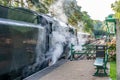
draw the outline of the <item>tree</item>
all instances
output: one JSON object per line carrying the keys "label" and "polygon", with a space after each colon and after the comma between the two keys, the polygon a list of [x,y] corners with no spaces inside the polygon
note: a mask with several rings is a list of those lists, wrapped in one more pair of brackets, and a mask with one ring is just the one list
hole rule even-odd
{"label": "tree", "polygon": [[93,26],[93,21],[87,13],[88,12],[84,11],[82,13],[82,20],[84,24],[84,31],[87,32],[92,33],[93,32],[94,24]]}
{"label": "tree", "polygon": [[0,0],[0,4],[4,6],[9,6],[11,4],[9,4],[11,0]]}
{"label": "tree", "polygon": [[77,27],[78,26],[78,22],[82,20],[82,19],[81,15],[82,17],[81,8],[80,6],[77,6],[76,2],[73,0],[74,1],[70,1],[68,2],[67,0],[65,1],[64,2],[64,6],[63,4],[64,11],[68,19],[68,23],[72,25]]}
{"label": "tree", "polygon": [[81,26],[85,26],[83,28],[83,31],[91,33],[93,32],[93,22],[89,15],[88,16],[87,12],[83,11],[82,13],[81,8],[81,7],[77,5],[78,4],[74,1],[76,0],[69,1],[68,3],[68,0],[66,0],[64,3],[64,11],[66,15],[68,18],[68,23],[72,25],[72,26],[76,26],[78,28],[82,27],[78,25],[80,24],[78,23],[81,23],[82,21],[83,25]]}
{"label": "tree", "polygon": [[111,8],[115,11],[115,15],[119,20],[120,18],[120,0],[116,1],[114,2],[116,3],[111,4]]}

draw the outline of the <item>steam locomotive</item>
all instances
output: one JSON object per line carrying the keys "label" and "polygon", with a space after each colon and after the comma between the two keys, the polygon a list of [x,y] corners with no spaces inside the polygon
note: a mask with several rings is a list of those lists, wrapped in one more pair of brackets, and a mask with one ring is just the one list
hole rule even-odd
{"label": "steam locomotive", "polygon": [[44,68],[54,64],[59,60],[62,58],[67,58],[70,56],[69,53],[69,45],[72,41],[76,43],[76,29],[73,28],[67,24],[64,23],[54,18],[44,14],[40,14],[30,10],[21,8],[12,8],[1,6],[0,7],[0,80],[20,80]]}

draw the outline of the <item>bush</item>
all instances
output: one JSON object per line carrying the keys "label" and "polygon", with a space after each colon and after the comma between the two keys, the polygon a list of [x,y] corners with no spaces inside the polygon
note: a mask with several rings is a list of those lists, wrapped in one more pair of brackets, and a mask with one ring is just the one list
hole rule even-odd
{"label": "bush", "polygon": [[112,40],[110,40],[112,41],[106,44],[109,46],[108,52],[109,54],[109,61],[116,61],[116,40],[114,39]]}

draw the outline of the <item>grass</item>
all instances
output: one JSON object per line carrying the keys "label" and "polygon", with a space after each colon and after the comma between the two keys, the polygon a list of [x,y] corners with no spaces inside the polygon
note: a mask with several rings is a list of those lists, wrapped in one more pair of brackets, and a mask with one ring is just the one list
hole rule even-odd
{"label": "grass", "polygon": [[112,79],[113,80],[117,80],[116,77],[116,72],[117,74],[116,67],[116,61],[111,61],[110,64],[110,76]]}

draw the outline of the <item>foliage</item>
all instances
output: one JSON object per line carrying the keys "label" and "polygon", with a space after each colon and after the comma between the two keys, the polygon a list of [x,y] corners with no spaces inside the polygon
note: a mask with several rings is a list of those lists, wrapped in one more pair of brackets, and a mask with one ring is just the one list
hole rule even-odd
{"label": "foliage", "polygon": [[112,5],[111,3],[111,7],[115,12],[115,14],[118,19],[120,19],[120,0],[115,1]]}
{"label": "foliage", "polygon": [[112,42],[108,42],[107,44],[109,47],[108,51],[109,55],[109,60],[112,61],[116,61],[116,39],[114,38],[110,41]]}
{"label": "foliage", "polygon": [[81,11],[81,7],[77,6],[72,0],[71,2],[67,3],[64,2],[63,9],[64,7],[64,11],[66,15],[68,18],[68,23],[74,26],[77,26],[78,25],[78,21],[81,21],[82,20],[81,17],[82,16]]}
{"label": "foliage", "polygon": [[9,0],[0,0],[0,5],[7,6],[9,5]]}
{"label": "foliage", "polygon": [[102,22],[98,20],[95,20],[93,21],[94,25],[94,30],[101,30],[103,23]]}
{"label": "foliage", "polygon": [[100,21],[98,20],[94,20],[93,22],[94,26],[94,30],[93,31],[96,38],[101,38],[103,36],[108,34],[106,30],[106,28],[105,24],[106,26],[105,22]]}
{"label": "foliage", "polygon": [[36,5],[36,11],[42,13],[48,13],[48,9],[44,4],[40,3],[41,4]]}
{"label": "foliage", "polygon": [[43,0],[43,3],[49,7],[49,6],[53,4],[56,0]]}
{"label": "foliage", "polygon": [[33,11],[35,6],[35,11],[42,13],[48,13],[48,9],[46,5],[44,5],[46,4],[41,1],[40,3],[39,0],[29,0],[29,3],[27,4],[31,5],[29,4],[33,5],[28,7],[30,8],[28,9],[33,9]]}
{"label": "foliage", "polygon": [[113,80],[117,80],[116,77],[117,70],[116,69],[116,61],[112,61],[111,63],[110,61],[110,76],[112,79]]}
{"label": "foliage", "polygon": [[80,23],[78,22],[83,22],[84,28],[82,29],[86,32],[92,33],[93,29],[93,22],[89,15],[88,16],[87,12],[83,11],[82,13],[81,8],[81,7],[75,4],[75,2],[70,2],[69,5],[64,5],[65,14],[67,15],[68,19],[68,23],[74,26],[80,27],[82,26],[77,25]]}
{"label": "foliage", "polygon": [[[83,28],[85,32],[87,32],[91,33],[93,30],[93,22],[89,15],[88,16],[87,12],[83,12],[81,11],[81,7],[77,5],[76,0],[70,0],[72,1],[67,0],[64,0],[63,7],[65,15],[67,16],[68,22],[70,24],[73,26],[80,27],[78,24],[81,22],[83,22],[84,28]],[[45,13],[43,14],[49,13],[49,9],[51,5],[55,3],[55,2],[59,0],[0,0],[0,4],[4,5],[2,6],[17,7],[21,7],[30,9],[36,11],[40,13]]]}
{"label": "foliage", "polygon": [[[48,8],[47,8],[45,3],[39,2],[39,0],[0,0],[0,4],[4,6],[18,7],[28,8],[29,9],[42,13],[48,13]],[[49,1],[50,0],[48,0],[48,1]],[[24,2],[25,1],[27,2]]]}
{"label": "foliage", "polygon": [[84,26],[84,31],[87,32],[91,33],[92,32],[94,27],[93,26],[93,21],[87,13],[88,12],[83,11],[85,12],[82,12],[82,20],[84,24],[85,28]]}
{"label": "foliage", "polygon": [[29,0],[34,4],[35,4],[39,3],[39,0]]}

